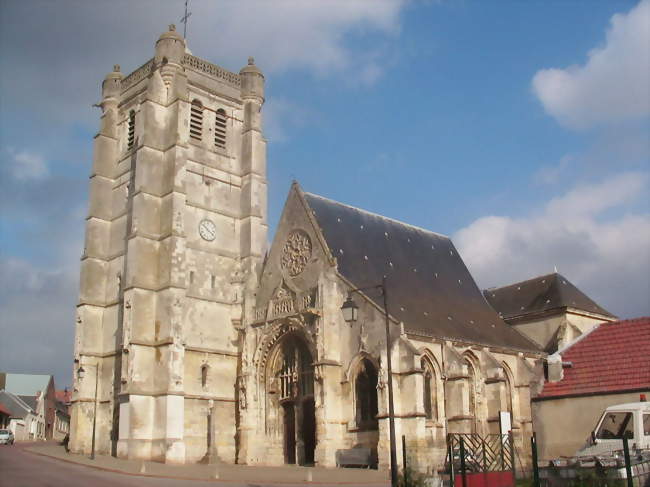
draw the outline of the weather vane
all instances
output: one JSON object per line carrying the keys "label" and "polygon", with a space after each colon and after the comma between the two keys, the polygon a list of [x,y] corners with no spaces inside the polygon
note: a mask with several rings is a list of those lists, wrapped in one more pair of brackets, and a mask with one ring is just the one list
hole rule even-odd
{"label": "weather vane", "polygon": [[180,22],[184,24],[183,37],[186,38],[187,27],[187,23],[189,18],[192,14],[191,12],[188,12],[188,4],[189,0],[185,0],[185,11],[184,15],[181,19]]}

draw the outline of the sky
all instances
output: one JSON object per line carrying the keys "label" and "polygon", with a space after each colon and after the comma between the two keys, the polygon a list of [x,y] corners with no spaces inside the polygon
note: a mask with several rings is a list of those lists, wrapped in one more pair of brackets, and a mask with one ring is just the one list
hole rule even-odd
{"label": "sky", "polygon": [[[557,270],[607,310],[623,318],[650,315],[650,0],[485,1],[473,0],[314,0],[191,0],[187,40],[192,53],[237,73],[251,55],[266,76],[265,133],[268,140],[269,219],[272,235],[292,180],[298,180],[303,189],[450,236],[481,289],[504,285]],[[171,22],[178,24],[184,8],[183,0],[0,0],[0,371],[54,374],[58,387],[70,384],[75,311],[93,141],[98,125],[101,81],[116,63],[128,74],[153,56],[155,41]]]}

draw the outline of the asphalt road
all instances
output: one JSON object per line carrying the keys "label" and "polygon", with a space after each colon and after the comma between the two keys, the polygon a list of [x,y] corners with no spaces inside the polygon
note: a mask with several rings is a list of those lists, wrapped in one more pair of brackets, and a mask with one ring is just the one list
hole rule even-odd
{"label": "asphalt road", "polygon": [[167,486],[196,486],[207,485],[211,482],[199,481],[190,481],[154,478],[138,477],[108,472],[65,462],[33,454],[23,450],[24,444],[16,444],[12,446],[0,445],[0,487],[56,487],[69,486],[98,487]]}
{"label": "asphalt road", "polygon": [[[0,487],[145,487],[168,487],[185,486],[198,487],[211,485],[216,486],[239,487],[297,487],[297,484],[266,484],[228,481],[188,480],[136,476],[104,471],[35,454],[25,451],[24,447],[30,445],[22,443],[11,446],[7,445],[0,445]],[[325,484],[312,484],[321,487]]]}
{"label": "asphalt road", "polygon": [[[77,487],[136,487],[161,486],[166,487],[189,486],[196,487],[210,485],[222,485],[230,487],[265,487],[258,484],[199,480],[183,480],[135,476],[104,471],[30,453],[22,449],[29,444],[16,444],[12,446],[0,445],[0,487],[60,487],[64,486]],[[278,487],[277,483],[272,487]],[[294,483],[291,487],[296,487]]]}

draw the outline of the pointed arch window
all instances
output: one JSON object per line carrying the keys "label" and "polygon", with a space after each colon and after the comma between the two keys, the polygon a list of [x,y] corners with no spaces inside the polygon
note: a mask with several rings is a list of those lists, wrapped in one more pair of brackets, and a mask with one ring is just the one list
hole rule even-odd
{"label": "pointed arch window", "polygon": [[190,137],[195,140],[200,141],[202,140],[203,122],[203,108],[202,103],[196,99],[192,101],[190,112]]}
{"label": "pointed arch window", "polygon": [[423,370],[423,401],[426,418],[430,420],[436,420],[437,418],[437,383],[434,369],[430,361],[426,358],[422,358],[421,363],[421,367]]}
{"label": "pointed arch window", "polygon": [[505,403],[506,411],[510,413],[512,419],[513,413],[513,403],[512,388],[512,384],[511,375],[509,370],[504,363],[504,369],[505,381],[504,385],[505,387]]}
{"label": "pointed arch window", "polygon": [[360,365],[359,371],[355,379],[356,413],[356,420],[357,426],[361,429],[374,430],[378,429],[378,422],[377,418],[378,410],[377,387],[378,379],[378,374],[374,365],[368,359],[363,359]]}
{"label": "pointed arch window", "polygon": [[312,357],[304,343],[296,337],[290,337],[282,344],[281,355],[281,368],[278,372],[277,376],[279,380],[280,388],[280,400],[290,399],[294,399],[298,397],[313,396],[314,392],[314,384]]}
{"label": "pointed arch window", "polygon": [[224,109],[218,109],[216,112],[214,132],[214,140],[215,146],[221,148],[225,149],[226,145],[226,137],[227,117],[226,113]]}
{"label": "pointed arch window", "polygon": [[476,392],[477,382],[476,371],[471,361],[466,358],[464,363],[467,365],[468,373],[468,411],[469,415],[473,418],[472,425],[472,432],[476,432],[477,427],[476,420],[477,409],[476,400]]}
{"label": "pointed arch window", "polygon": [[127,133],[127,149],[129,150],[133,148],[135,141],[135,121],[136,115],[134,110],[131,110],[129,113]]}

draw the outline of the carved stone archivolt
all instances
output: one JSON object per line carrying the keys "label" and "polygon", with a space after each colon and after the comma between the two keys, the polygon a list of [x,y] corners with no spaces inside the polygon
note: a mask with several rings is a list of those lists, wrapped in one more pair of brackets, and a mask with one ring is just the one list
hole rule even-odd
{"label": "carved stone archivolt", "polygon": [[257,370],[258,380],[263,384],[269,357],[277,344],[287,335],[291,333],[295,333],[303,339],[310,353],[315,360],[317,356],[313,342],[309,332],[306,328],[306,324],[302,316],[298,315],[293,317],[279,321],[272,325],[270,329],[266,331],[262,340],[255,353],[254,364]]}
{"label": "carved stone archivolt", "polygon": [[301,230],[294,230],[289,235],[283,248],[281,260],[281,266],[292,278],[303,272],[312,254],[312,243],[307,233]]}

